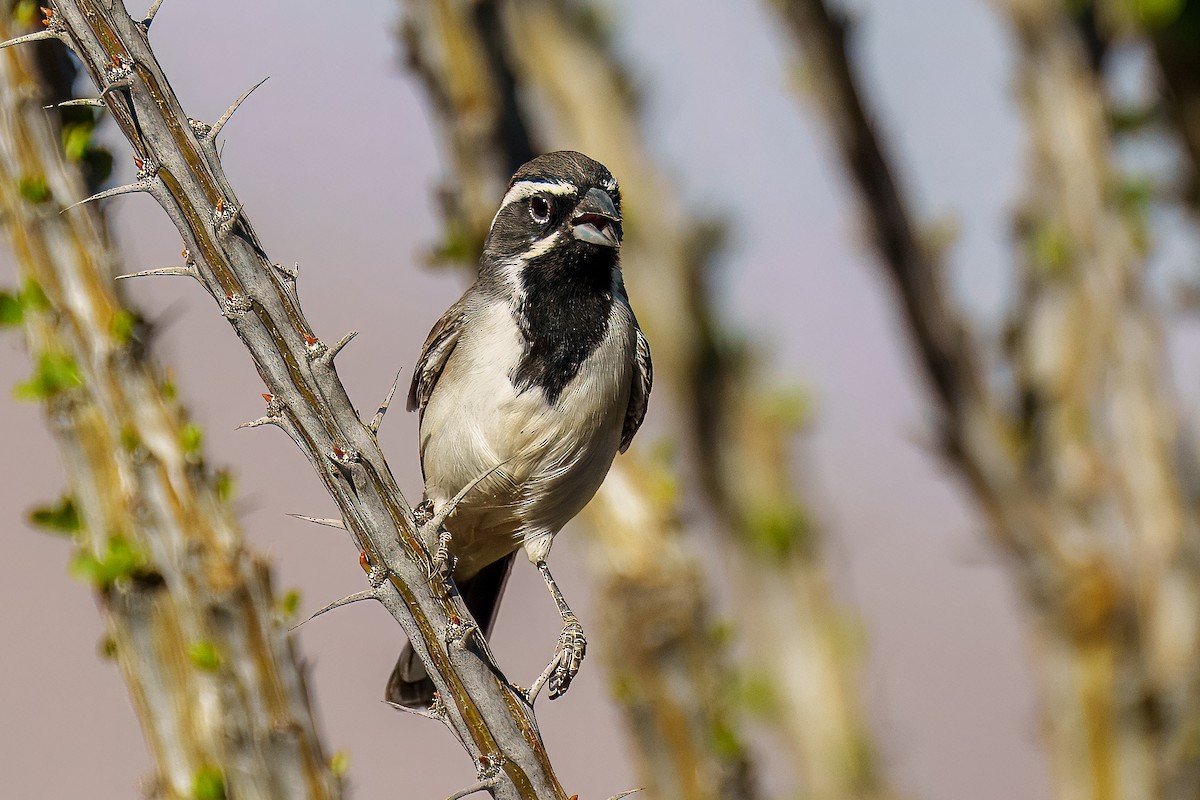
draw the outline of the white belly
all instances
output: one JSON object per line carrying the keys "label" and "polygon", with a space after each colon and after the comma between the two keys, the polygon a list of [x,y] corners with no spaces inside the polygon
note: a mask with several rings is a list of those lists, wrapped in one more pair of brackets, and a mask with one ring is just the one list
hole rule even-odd
{"label": "white belly", "polygon": [[508,306],[499,302],[470,321],[450,357],[424,410],[420,433],[426,495],[439,507],[458,493],[461,488],[498,465],[498,469],[467,496],[446,526],[453,536],[451,548],[459,560],[454,574],[461,579],[524,545],[532,561],[544,559],[554,535],[583,508],[599,488],[618,449],[630,392],[635,337],[632,316],[625,304],[616,301],[604,339],[552,407],[536,386],[518,394],[508,374],[523,348],[520,332]]}

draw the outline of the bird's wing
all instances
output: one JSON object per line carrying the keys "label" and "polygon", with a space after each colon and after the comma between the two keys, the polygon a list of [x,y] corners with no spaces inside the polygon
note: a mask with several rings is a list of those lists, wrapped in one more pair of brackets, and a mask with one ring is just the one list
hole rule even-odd
{"label": "bird's wing", "polygon": [[428,335],[414,369],[407,401],[407,409],[423,411],[448,360],[458,341],[466,315],[467,303],[467,294],[443,313]]}
{"label": "bird's wing", "polygon": [[641,426],[646,413],[653,380],[653,371],[649,345],[644,335],[635,322],[636,344],[634,363],[634,372],[629,401],[624,422],[620,447],[620,452],[624,453],[630,445],[635,435]]}

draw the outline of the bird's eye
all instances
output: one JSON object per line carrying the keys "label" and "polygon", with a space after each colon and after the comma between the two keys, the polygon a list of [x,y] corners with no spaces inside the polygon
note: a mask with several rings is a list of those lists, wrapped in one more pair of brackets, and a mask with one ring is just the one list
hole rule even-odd
{"label": "bird's eye", "polygon": [[549,220],[551,208],[549,202],[545,197],[539,196],[533,196],[529,202],[529,211],[533,219],[539,223],[544,223]]}

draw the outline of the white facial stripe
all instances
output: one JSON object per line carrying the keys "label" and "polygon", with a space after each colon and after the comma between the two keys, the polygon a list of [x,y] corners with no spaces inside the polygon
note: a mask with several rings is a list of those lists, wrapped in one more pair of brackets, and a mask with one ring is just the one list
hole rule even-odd
{"label": "white facial stripe", "polygon": [[557,231],[552,235],[547,237],[535,243],[521,255],[526,263],[544,254],[553,248],[561,238],[561,232]]}
{"label": "white facial stripe", "polygon": [[498,210],[493,219],[490,227],[494,226],[496,219],[501,211],[512,203],[522,201],[534,195],[543,193],[561,196],[574,194],[579,190],[572,184],[560,181],[542,181],[526,180],[517,182],[508,191],[502,200]]}

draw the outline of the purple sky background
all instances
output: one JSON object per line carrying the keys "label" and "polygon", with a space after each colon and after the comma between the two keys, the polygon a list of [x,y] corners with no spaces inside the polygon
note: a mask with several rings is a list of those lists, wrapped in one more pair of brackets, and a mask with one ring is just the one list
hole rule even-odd
{"label": "purple sky background", "polygon": [[[927,451],[926,403],[884,285],[857,231],[858,222],[819,131],[788,87],[789,60],[773,19],[754,3],[624,0],[611,3],[619,45],[645,90],[648,138],[692,208],[731,215],[733,235],[723,280],[730,314],[771,347],[781,377],[810,387],[816,401],[817,426],[801,447],[805,487],[824,526],[839,595],[862,616],[867,651],[863,683],[886,772],[906,796],[928,800],[1036,800],[1049,796],[1025,636],[1009,578],[955,481]],[[420,253],[439,233],[430,193],[441,166],[417,84],[397,65],[396,2],[359,2],[334,25],[328,2],[165,3],[151,38],[189,114],[211,120],[257,79],[272,76],[226,128],[225,169],[273,260],[301,263],[300,297],[317,331],[330,340],[353,328],[363,333],[339,358],[339,371],[362,410],[375,408],[399,367],[407,372],[430,325],[462,289],[461,275],[425,270]],[[0,728],[0,768],[9,797],[130,797],[149,762],[116,668],[95,656],[102,629],[89,591],[66,576],[69,543],[26,528],[25,511],[63,491],[62,469],[36,407],[17,403],[0,395],[0,440],[6,442],[0,516],[7,556],[0,561]],[[1007,218],[1022,177],[1020,128],[1011,100],[1006,34],[986,3],[957,0],[859,0],[861,59],[868,88],[925,218],[954,215],[962,234],[953,252],[955,286],[992,335],[1007,291]],[[157,356],[175,370],[181,395],[204,430],[210,463],[234,467],[247,540],[276,557],[276,589],[301,588],[307,611],[362,587],[356,554],[341,536],[285,517],[288,511],[327,517],[333,508],[302,456],[274,429],[232,430],[261,412],[260,382],[229,327],[190,281],[136,282],[131,294],[163,329]],[[379,698],[402,636],[383,610],[359,605],[320,619],[299,631],[300,647],[313,666],[311,686],[329,748],[350,750],[354,797],[444,797],[473,780],[467,761],[444,728],[385,708]],[[567,698],[538,706],[538,717],[565,787],[591,800],[637,785],[617,716],[606,699],[601,653],[594,653]],[[542,668],[558,632],[557,616],[534,570],[518,564],[493,640],[496,656],[516,682],[526,682]],[[178,259],[179,238],[152,199],[135,195],[109,204],[130,271],[172,264]],[[397,413],[385,423],[381,438],[404,489],[419,495],[414,416]],[[583,548],[567,530],[551,556],[556,574],[587,623],[591,611]],[[0,337],[0,383],[10,387],[30,369],[17,334]],[[785,764],[770,760],[766,784],[781,790],[791,777]],[[12,258],[0,250],[0,286],[13,283]],[[113,142],[122,170],[132,173],[123,142]]]}

